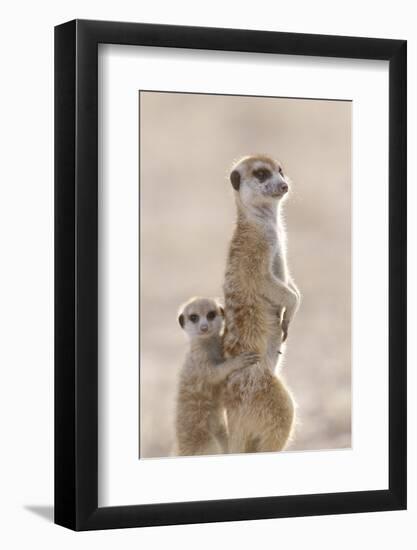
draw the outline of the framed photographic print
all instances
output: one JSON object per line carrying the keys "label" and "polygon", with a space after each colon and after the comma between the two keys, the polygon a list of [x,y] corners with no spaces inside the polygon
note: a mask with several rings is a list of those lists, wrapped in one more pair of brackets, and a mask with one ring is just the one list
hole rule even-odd
{"label": "framed photographic print", "polygon": [[55,28],[55,523],[76,530],[83,530],[393,510],[406,508],[406,41],[395,40],[77,20]]}

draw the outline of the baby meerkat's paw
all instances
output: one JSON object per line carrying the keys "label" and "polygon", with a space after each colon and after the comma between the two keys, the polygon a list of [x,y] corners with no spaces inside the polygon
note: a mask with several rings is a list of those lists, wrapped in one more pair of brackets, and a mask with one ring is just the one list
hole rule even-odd
{"label": "baby meerkat's paw", "polygon": [[242,364],[242,367],[245,367],[253,365],[259,362],[261,357],[259,353],[253,352],[245,352],[240,355],[240,356]]}

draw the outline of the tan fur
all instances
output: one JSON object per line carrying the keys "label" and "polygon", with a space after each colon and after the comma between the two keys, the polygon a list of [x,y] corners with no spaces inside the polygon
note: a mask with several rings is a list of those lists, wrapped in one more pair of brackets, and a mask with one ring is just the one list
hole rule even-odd
{"label": "tan fur", "polygon": [[[227,377],[233,372],[246,366],[254,364],[259,357],[251,352],[225,361],[223,357],[221,338],[223,327],[223,310],[214,299],[204,298],[193,298],[183,306],[180,312],[179,320],[190,339],[190,348],[180,374],[177,402],[176,420],[177,454],[184,456],[228,453],[228,437],[223,406],[221,402],[221,390]],[[217,316],[212,320],[207,319],[207,313],[215,311]],[[190,319],[192,315],[198,316],[198,321],[193,323]],[[202,323],[207,327],[206,332],[201,331]]]}
{"label": "tan fur", "polygon": [[[277,451],[284,448],[291,434],[294,420],[294,404],[290,393],[283,382],[274,373],[277,359],[300,300],[300,295],[289,275],[286,258],[286,236],[280,217],[280,203],[287,190],[282,191],[289,183],[279,163],[265,156],[244,157],[235,165],[232,172],[240,186],[235,192],[237,208],[237,223],[230,246],[224,283],[225,305],[225,328],[223,343],[225,357],[233,357],[249,351],[258,353],[262,358],[259,363],[241,372],[234,373],[227,382],[224,397],[230,434],[229,445],[230,452],[252,452]],[[261,183],[253,174],[265,167],[270,175],[266,181]]]}

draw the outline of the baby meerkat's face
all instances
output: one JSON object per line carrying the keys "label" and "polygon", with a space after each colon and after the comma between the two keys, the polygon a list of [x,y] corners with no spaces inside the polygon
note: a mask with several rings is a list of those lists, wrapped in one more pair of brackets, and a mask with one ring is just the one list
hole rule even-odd
{"label": "baby meerkat's face", "polygon": [[289,191],[289,180],[285,175],[280,163],[268,157],[259,155],[242,158],[234,167],[230,176],[231,182],[233,187],[239,194],[240,199],[245,206],[255,205],[255,206],[278,201],[284,197]]}
{"label": "baby meerkat's face", "polygon": [[194,298],[189,301],[181,308],[178,320],[180,325],[186,332],[190,338],[200,337],[202,338],[219,334],[223,326],[224,312],[222,307],[214,299],[208,298]]}

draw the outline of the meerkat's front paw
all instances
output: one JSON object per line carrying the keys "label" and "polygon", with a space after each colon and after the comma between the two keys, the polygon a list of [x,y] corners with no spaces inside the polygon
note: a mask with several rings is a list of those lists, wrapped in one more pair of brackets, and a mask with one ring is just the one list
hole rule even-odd
{"label": "meerkat's front paw", "polygon": [[240,355],[242,367],[245,367],[253,365],[259,362],[261,357],[259,353],[251,352],[245,352]]}
{"label": "meerkat's front paw", "polygon": [[288,336],[289,322],[289,320],[284,318],[281,323],[282,337],[282,342],[285,342]]}

